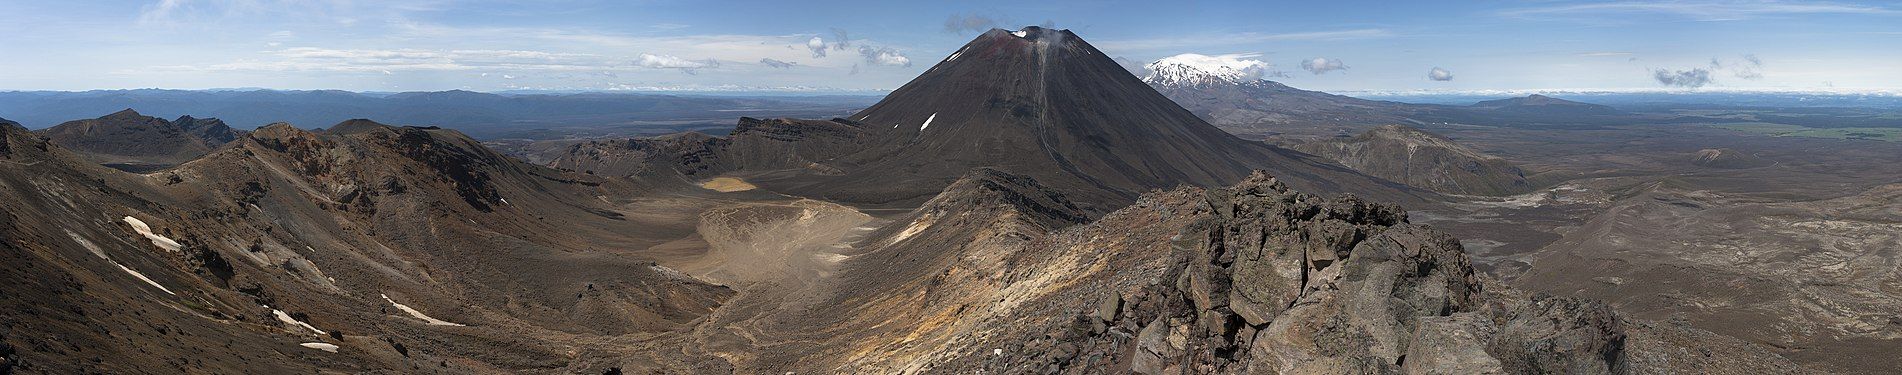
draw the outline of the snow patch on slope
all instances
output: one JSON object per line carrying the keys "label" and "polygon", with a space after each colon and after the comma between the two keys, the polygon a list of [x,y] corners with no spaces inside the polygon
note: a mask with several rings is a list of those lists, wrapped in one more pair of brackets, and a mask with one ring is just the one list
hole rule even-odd
{"label": "snow patch on slope", "polygon": [[150,240],[154,245],[172,252],[178,252],[182,247],[179,243],[171,239],[153,233],[149,225],[142,221],[132,216],[125,216],[122,220],[133,228],[139,234]]}
{"label": "snow patch on slope", "polygon": [[131,276],[163,291],[171,295],[177,295],[174,292],[139,272],[113,260],[105,254],[102,248],[71,231],[67,231],[68,236],[95,255],[120,269]]}
{"label": "snow patch on slope", "polygon": [[321,330],[307,323],[298,320],[281,310],[273,309],[272,311],[277,320],[287,325],[302,327],[311,331],[318,335],[324,335],[328,333]]}
{"label": "snow patch on slope", "polygon": [[1187,86],[1217,84],[1236,84],[1257,81],[1268,75],[1273,68],[1272,64],[1254,59],[1257,54],[1227,54],[1214,56],[1186,53],[1157,60],[1144,66],[1151,72],[1143,79],[1145,83],[1167,86]]}
{"label": "snow patch on slope", "polygon": [[73,240],[88,250],[95,255],[101,258],[111,260],[104,252],[102,248],[71,231],[67,230],[65,233]]}
{"label": "snow patch on slope", "polygon": [[319,342],[313,342],[309,343],[302,343],[300,346],[313,349],[322,350],[327,352],[336,353],[339,348],[337,345]]}
{"label": "snow patch on slope", "polygon": [[935,119],[936,113],[931,114],[925,122],[921,125],[920,130],[926,129],[931,123]]}
{"label": "snow patch on slope", "polygon": [[119,267],[123,271],[138,279],[171,295],[177,295],[175,293],[139,272],[117,262],[112,262],[112,264]]}
{"label": "snow patch on slope", "polygon": [[380,294],[383,298],[395,307],[413,317],[425,321],[428,325],[451,326],[466,326],[462,324],[445,321],[428,316],[417,310],[406,305],[396,302],[385,294]]}

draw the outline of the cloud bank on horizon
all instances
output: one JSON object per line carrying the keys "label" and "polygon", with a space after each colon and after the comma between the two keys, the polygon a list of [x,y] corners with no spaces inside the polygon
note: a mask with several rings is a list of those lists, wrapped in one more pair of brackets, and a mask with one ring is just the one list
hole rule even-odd
{"label": "cloud bank on horizon", "polygon": [[[1139,76],[1150,62],[1177,55],[1244,56],[1265,66],[1295,66],[1312,74],[1290,75],[1265,70],[1259,76],[1314,90],[1699,89],[1902,90],[1902,69],[1883,69],[1902,59],[1893,41],[1902,36],[1902,8],[1890,3],[1793,0],[1578,1],[1513,4],[1380,4],[1383,12],[1366,12],[1371,3],[1290,3],[1268,6],[1242,1],[1196,2],[1162,7],[1060,1],[1043,3],[982,1],[953,5],[913,4],[873,6],[852,1],[789,4],[762,1],[723,5],[667,0],[636,3],[596,0],[537,3],[447,0],[264,2],[249,0],[110,0],[99,2],[25,0],[0,3],[0,22],[31,25],[0,41],[0,52],[16,58],[0,61],[0,90],[54,90],[251,87],[372,91],[448,90],[627,90],[852,92],[894,89],[951,52],[985,29],[1060,24],[1084,37]],[[1445,18],[1486,21],[1448,24]]]}

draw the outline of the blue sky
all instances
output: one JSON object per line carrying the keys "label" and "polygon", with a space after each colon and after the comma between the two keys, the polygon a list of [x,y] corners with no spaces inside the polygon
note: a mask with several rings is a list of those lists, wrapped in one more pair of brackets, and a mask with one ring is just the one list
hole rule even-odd
{"label": "blue sky", "polygon": [[[159,0],[69,1],[13,0],[0,2],[0,25],[0,90],[76,90],[156,87],[190,89],[245,87],[373,91],[562,89],[567,90],[813,91],[890,90],[931,66],[985,28],[1045,24],[1071,29],[1111,55],[1140,63],[1181,53],[1230,54],[1274,65],[1268,78],[1303,88],[1331,91],[1626,90],[1902,90],[1902,5],[1876,2],[1750,1],[1608,2],[1541,1],[1482,1],[1461,3],[1186,1],[966,1],[944,2],[876,1],[796,2],[792,1],[390,0]],[[1342,69],[1306,69],[1302,61],[1334,61]],[[1448,73],[1435,80],[1427,74],[1436,67]]]}

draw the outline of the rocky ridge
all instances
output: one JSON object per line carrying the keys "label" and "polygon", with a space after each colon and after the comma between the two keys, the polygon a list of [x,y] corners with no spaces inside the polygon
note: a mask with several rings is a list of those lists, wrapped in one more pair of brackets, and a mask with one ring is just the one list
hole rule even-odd
{"label": "rocky ridge", "polygon": [[760,370],[950,373],[1579,373],[1670,373],[1715,369],[1802,374],[1804,370],[1745,342],[1684,327],[1630,320],[1599,301],[1525,294],[1477,276],[1454,237],[1409,222],[1401,208],[1348,197],[1324,198],[1293,191],[1275,179],[1259,173],[1230,188],[1176,190],[1147,194],[1135,204],[1090,223],[1067,227],[1019,226],[1013,218],[1047,217],[1057,203],[1011,199],[1035,183],[986,170],[968,175],[902,228],[931,220],[923,229],[886,232],[891,245],[854,258],[864,264],[909,264],[931,282],[880,288],[859,296],[881,296],[841,311],[885,311],[871,320],[849,319],[838,324],[878,328],[842,331],[849,355],[817,355],[802,365],[768,366]]}
{"label": "rocky ridge", "polygon": [[94,119],[71,121],[36,132],[94,161],[133,171],[147,171],[179,164],[202,156],[227,143],[237,140],[245,133],[231,128],[218,119],[184,116],[172,121],[143,115],[128,109]]}

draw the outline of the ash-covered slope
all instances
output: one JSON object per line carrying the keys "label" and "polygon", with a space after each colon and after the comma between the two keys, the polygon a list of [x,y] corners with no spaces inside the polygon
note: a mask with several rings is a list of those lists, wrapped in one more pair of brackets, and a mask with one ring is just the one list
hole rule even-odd
{"label": "ash-covered slope", "polygon": [[563,366],[574,347],[560,337],[649,333],[673,329],[709,311],[733,293],[615,250],[661,242],[596,203],[602,180],[513,162],[452,131],[363,124],[364,131],[347,135],[316,134],[281,124],[263,128],[210,155],[163,172],[136,176],[99,166],[11,124],[0,129],[0,239],[7,260],[0,263],[7,298],[0,298],[0,340],[14,348],[8,361],[25,373],[255,373],[362,372],[457,373],[544,370]]}
{"label": "ash-covered slope", "polygon": [[209,153],[219,146],[237,139],[245,133],[232,129],[217,119],[200,119],[185,115],[172,121],[141,115],[131,108],[94,119],[69,121],[37,132],[62,146],[80,153],[97,162],[128,170],[139,171],[152,170],[182,163]]}
{"label": "ash-covered slope", "polygon": [[1302,143],[1292,147],[1297,150],[1333,160],[1361,172],[1436,192],[1466,195],[1512,195],[1530,191],[1535,187],[1526,180],[1525,172],[1508,161],[1470,148],[1438,135],[1414,128],[1398,125],[1379,126],[1357,136]]}
{"label": "ash-covered slope", "polygon": [[1902,326],[1895,313],[1902,310],[1902,298],[1892,291],[1902,283],[1896,264],[1902,257],[1902,184],[1884,184],[1857,194],[1820,200],[1782,201],[1712,189],[1671,178],[1625,189],[1606,211],[1572,229],[1532,260],[1530,269],[1513,281],[1519,285],[1603,300],[1643,318],[1680,320],[1691,326],[1772,346],[1775,352],[1826,371],[1838,373],[1887,374],[1902,372],[1902,362],[1864,360],[1902,353]]}
{"label": "ash-covered slope", "polygon": [[[1029,27],[1015,32],[997,29],[984,33],[877,104],[847,118],[828,121],[744,119],[728,140],[717,145],[718,165],[708,171],[745,171],[750,181],[774,191],[857,204],[911,206],[930,198],[972,168],[985,167],[1027,175],[1070,196],[1085,211],[1100,214],[1128,203],[1145,190],[1183,185],[1216,186],[1237,182],[1252,169],[1271,170],[1298,187],[1331,194],[1352,193],[1385,201],[1423,202],[1434,194],[1358,173],[1305,154],[1235,137],[1211,126],[1153,90],[1070,31]],[[577,155],[627,153],[620,151],[597,152],[577,149]]]}

